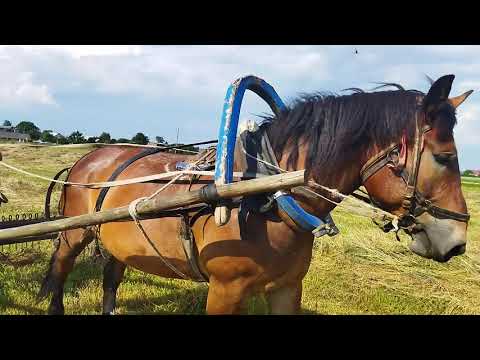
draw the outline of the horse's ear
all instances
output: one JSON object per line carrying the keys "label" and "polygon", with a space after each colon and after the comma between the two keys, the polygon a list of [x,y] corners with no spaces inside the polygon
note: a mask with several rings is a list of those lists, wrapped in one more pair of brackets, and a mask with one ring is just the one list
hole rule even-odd
{"label": "horse's ear", "polygon": [[469,90],[463,94],[456,97],[450,98],[448,100],[453,107],[456,108],[462,104],[473,92],[473,90]]}
{"label": "horse's ear", "polygon": [[455,77],[454,75],[445,75],[436,80],[432,85],[428,93],[425,97],[424,102],[425,107],[428,111],[445,101],[448,100],[448,97],[451,90],[452,83]]}

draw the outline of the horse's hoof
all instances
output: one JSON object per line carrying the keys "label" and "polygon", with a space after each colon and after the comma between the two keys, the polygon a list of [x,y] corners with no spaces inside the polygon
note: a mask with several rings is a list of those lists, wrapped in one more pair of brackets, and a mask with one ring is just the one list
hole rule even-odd
{"label": "horse's hoof", "polygon": [[114,311],[109,311],[111,312],[103,312],[102,315],[114,315]]}
{"label": "horse's hoof", "polygon": [[50,308],[47,313],[49,315],[64,315],[64,309],[62,308]]}

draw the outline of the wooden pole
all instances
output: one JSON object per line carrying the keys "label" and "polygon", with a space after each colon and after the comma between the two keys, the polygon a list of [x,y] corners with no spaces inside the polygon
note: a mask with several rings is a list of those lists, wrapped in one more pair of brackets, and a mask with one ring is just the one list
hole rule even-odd
{"label": "wooden pole", "polygon": [[[11,241],[15,239],[54,233],[62,231],[126,219],[130,218],[128,206],[124,206],[90,214],[86,214],[53,221],[0,230],[0,245],[5,241]],[[216,190],[219,198],[226,199],[268,192],[274,192],[278,190],[287,189],[305,184],[304,175],[304,170],[296,171],[223,185],[217,185]],[[179,193],[174,196],[168,195],[159,195],[151,199],[139,203],[137,207],[137,213],[141,216],[153,216],[156,212],[183,207],[194,204],[205,202],[204,196],[201,190],[186,192]]]}

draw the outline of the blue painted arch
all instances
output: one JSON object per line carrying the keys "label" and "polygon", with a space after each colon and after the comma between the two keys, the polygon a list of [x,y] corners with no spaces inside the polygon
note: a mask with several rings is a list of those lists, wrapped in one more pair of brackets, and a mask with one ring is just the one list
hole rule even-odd
{"label": "blue painted arch", "polygon": [[[228,88],[225,98],[222,114],[218,138],[215,171],[215,184],[227,184],[233,182],[233,170],[235,146],[240,112],[243,99],[246,90],[251,90],[262,98],[270,107],[275,114],[278,115],[287,108],[272,86],[263,80],[252,75],[237,79]],[[324,226],[326,222],[306,212],[294,199],[291,195],[280,192],[275,198],[279,207],[303,230],[311,232]],[[328,215],[329,223],[333,224],[330,215]]]}

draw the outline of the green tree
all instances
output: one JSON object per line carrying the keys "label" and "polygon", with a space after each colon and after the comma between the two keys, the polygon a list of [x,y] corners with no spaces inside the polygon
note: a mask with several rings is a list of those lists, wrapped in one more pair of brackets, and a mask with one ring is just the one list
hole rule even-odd
{"label": "green tree", "polygon": [[148,144],[149,139],[148,138],[148,137],[144,135],[145,134],[138,132],[133,138],[132,136],[131,142],[137,144],[144,145]]}
{"label": "green tree", "polygon": [[44,142],[56,143],[57,138],[53,135],[51,130],[45,130],[41,133],[40,140]]}
{"label": "green tree", "polygon": [[4,128],[5,127],[10,126],[12,126],[11,122],[9,120],[5,120],[3,123]]}
{"label": "green tree", "polygon": [[112,144],[116,144],[117,143],[117,139],[113,138],[110,140],[111,145]]}
{"label": "green tree", "polygon": [[160,136],[156,136],[156,140],[157,144],[162,144],[166,145],[167,143],[164,139],[164,138]]}
{"label": "green tree", "polygon": [[57,143],[63,145],[65,144],[69,144],[69,140],[64,136],[62,134],[58,134],[56,137],[57,141]]}
{"label": "green tree", "polygon": [[93,137],[89,137],[86,141],[88,143],[96,143],[99,138],[94,136]]}
{"label": "green tree", "polygon": [[74,132],[68,136],[68,139],[69,143],[76,144],[78,144],[85,143],[85,139],[83,134],[81,132],[77,131]]}
{"label": "green tree", "polygon": [[111,138],[110,134],[106,132],[102,132],[102,134],[98,137],[100,143],[105,143],[107,144],[111,142]]}
{"label": "green tree", "polygon": [[119,138],[118,140],[117,138],[117,143],[129,143],[132,142],[128,139],[124,138]]}
{"label": "green tree", "polygon": [[465,170],[462,174],[462,176],[474,176],[474,174],[472,170]]}
{"label": "green tree", "polygon": [[17,132],[27,134],[29,134],[32,140],[36,140],[40,139],[41,134],[40,130],[34,123],[27,121],[23,121],[18,124],[17,124],[15,128]]}

